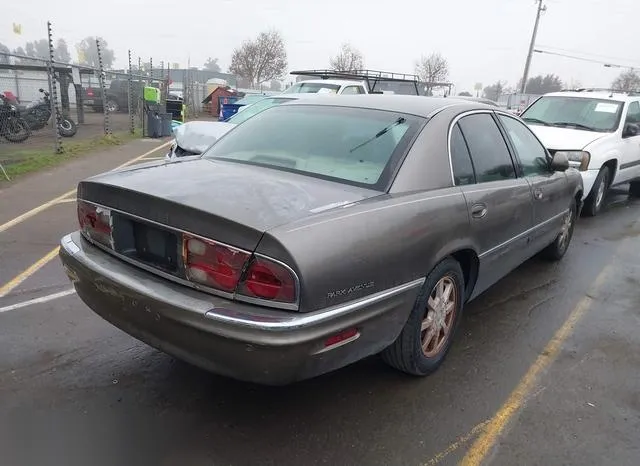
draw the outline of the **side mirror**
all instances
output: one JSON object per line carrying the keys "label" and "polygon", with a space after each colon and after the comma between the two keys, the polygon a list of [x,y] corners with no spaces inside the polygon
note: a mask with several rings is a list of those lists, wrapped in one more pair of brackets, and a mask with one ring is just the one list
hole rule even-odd
{"label": "side mirror", "polygon": [[552,158],[550,166],[553,171],[559,171],[564,172],[570,168],[568,157],[564,154],[556,154]]}
{"label": "side mirror", "polygon": [[640,134],[640,126],[634,123],[626,123],[623,130],[622,137],[624,138],[636,136]]}
{"label": "side mirror", "polygon": [[40,88],[39,91],[39,92],[43,93],[41,92],[44,92],[44,89]]}

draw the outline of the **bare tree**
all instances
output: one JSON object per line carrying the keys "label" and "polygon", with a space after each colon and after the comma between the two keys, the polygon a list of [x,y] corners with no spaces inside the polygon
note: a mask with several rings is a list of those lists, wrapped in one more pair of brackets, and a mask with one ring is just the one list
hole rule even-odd
{"label": "bare tree", "polygon": [[7,66],[10,62],[10,58],[9,56],[10,52],[10,49],[5,45],[1,43],[0,44],[0,64],[7,64]]}
{"label": "bare tree", "polygon": [[239,47],[234,50],[232,56],[231,64],[229,68],[230,72],[249,81],[252,86],[257,86],[266,81],[279,78],[285,73],[287,66],[287,56],[283,39],[279,32],[273,31],[262,32],[253,40],[247,40]]}
{"label": "bare tree", "polygon": [[484,97],[490,100],[497,101],[501,95],[505,94],[505,90],[506,82],[498,81],[491,85],[484,88],[483,93]]}
{"label": "bare tree", "polygon": [[447,60],[443,56],[438,53],[433,53],[427,56],[422,56],[420,60],[416,63],[416,73],[422,82],[424,82],[427,95],[431,95],[436,83],[441,83],[447,80],[449,73],[449,68]]}
{"label": "bare tree", "polygon": [[66,64],[71,62],[71,56],[69,52],[67,44],[65,40],[61,38],[57,40],[56,45],[54,49],[54,58],[57,62]]}
{"label": "bare tree", "polygon": [[222,70],[221,69],[218,63],[218,58],[213,58],[209,57],[206,61],[203,66],[204,69],[207,70],[215,72],[219,72]]}
{"label": "bare tree", "polygon": [[630,69],[623,72],[613,81],[612,86],[613,89],[623,91],[629,91],[636,90],[640,89],[640,76],[634,69]]}
{"label": "bare tree", "polygon": [[362,53],[351,45],[346,43],[341,46],[340,52],[334,57],[330,59],[330,68],[337,71],[345,71],[360,70],[364,68],[364,58]]}
{"label": "bare tree", "polygon": [[96,39],[100,41],[102,60],[105,69],[110,69],[115,59],[115,55],[113,50],[108,48],[108,44],[103,38],[88,36],[79,43],[76,46],[77,51],[80,64],[96,67],[99,67]]}
{"label": "bare tree", "polygon": [[25,47],[27,56],[35,58],[48,59],[49,57],[49,45],[47,39],[41,39],[25,43]]}

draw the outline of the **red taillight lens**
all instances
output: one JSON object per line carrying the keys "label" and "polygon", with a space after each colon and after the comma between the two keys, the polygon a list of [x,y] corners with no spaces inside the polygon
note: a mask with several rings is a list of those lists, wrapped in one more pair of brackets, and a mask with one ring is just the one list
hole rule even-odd
{"label": "red taillight lens", "polygon": [[251,262],[242,282],[239,287],[238,292],[246,296],[286,303],[295,303],[297,298],[296,281],[295,277],[291,270],[280,264],[262,257],[254,257]]}
{"label": "red taillight lens", "polygon": [[77,208],[78,219],[80,228],[83,234],[90,239],[100,243],[106,246],[113,247],[111,219],[111,214],[110,210],[87,203],[83,201],[78,201]]}
{"label": "red taillight lens", "polygon": [[93,90],[91,89],[87,89],[87,94],[89,97],[93,97],[94,95]]}
{"label": "red taillight lens", "polygon": [[222,245],[217,242],[191,237],[185,235],[183,241],[183,256],[186,275],[187,279],[222,291],[233,292],[239,281],[246,262],[251,254]]}

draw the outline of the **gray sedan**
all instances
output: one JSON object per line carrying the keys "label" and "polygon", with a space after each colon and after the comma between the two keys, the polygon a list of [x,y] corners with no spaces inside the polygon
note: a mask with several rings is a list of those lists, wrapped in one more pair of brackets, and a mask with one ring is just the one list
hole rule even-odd
{"label": "gray sedan", "polygon": [[227,133],[196,159],[126,168],[81,181],[77,189],[79,230],[61,239],[60,257],[81,299],[100,316],[129,334],[161,350],[213,372],[257,383],[280,385],[323,374],[380,352],[387,363],[409,374],[423,376],[437,370],[448,352],[465,304],[536,253],[557,261],[567,252],[582,197],[581,176],[562,155],[551,158],[534,134],[515,116],[481,103],[415,96],[365,95],[301,100],[268,108]]}

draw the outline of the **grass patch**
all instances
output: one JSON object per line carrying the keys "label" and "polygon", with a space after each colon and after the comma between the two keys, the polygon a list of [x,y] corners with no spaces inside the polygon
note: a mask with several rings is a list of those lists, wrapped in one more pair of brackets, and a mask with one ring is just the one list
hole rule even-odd
{"label": "grass patch", "polygon": [[[100,136],[75,142],[71,142],[63,141],[63,153],[55,154],[50,147],[38,149],[30,149],[18,150],[6,155],[0,155],[0,163],[2,163],[8,176],[13,180],[30,173],[59,165],[69,160],[107,148],[124,144],[133,140],[141,137],[141,131],[137,128],[135,133],[123,132]],[[0,171],[0,182],[6,181],[3,175]]]}

